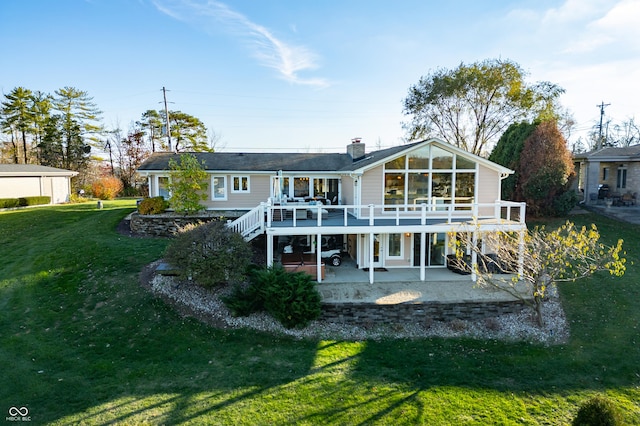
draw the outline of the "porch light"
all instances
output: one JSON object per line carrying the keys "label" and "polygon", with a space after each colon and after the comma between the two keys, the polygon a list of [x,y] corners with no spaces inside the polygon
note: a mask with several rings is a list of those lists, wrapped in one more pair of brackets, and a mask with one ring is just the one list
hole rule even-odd
{"label": "porch light", "polygon": [[405,237],[409,238],[411,235],[409,232],[406,232],[405,235]]}

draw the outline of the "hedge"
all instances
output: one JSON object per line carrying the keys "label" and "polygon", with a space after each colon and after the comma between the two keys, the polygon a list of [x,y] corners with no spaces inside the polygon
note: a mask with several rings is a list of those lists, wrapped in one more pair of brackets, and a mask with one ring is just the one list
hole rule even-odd
{"label": "hedge", "polygon": [[0,208],[9,208],[30,206],[39,205],[50,204],[51,200],[51,196],[29,196],[31,197],[10,198],[6,198],[0,199]]}

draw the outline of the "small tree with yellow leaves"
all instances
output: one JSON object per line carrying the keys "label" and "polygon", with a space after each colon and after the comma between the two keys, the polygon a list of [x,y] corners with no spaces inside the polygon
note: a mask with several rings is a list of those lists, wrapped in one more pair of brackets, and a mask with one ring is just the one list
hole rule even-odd
{"label": "small tree with yellow leaves", "polygon": [[208,174],[205,170],[203,164],[199,163],[195,155],[191,154],[181,154],[177,163],[173,158],[169,160],[169,166],[171,170],[171,179],[168,186],[171,196],[169,201],[173,209],[178,213],[193,214],[206,208],[199,202],[207,199],[208,178]]}
{"label": "small tree with yellow leaves", "polygon": [[[510,294],[528,304],[534,309],[539,326],[543,326],[542,305],[550,290],[560,282],[573,281],[590,276],[599,271],[607,271],[613,276],[623,276],[627,267],[622,248],[623,240],[619,239],[615,246],[607,246],[600,242],[600,235],[596,226],[578,228],[571,222],[567,222],[554,231],[548,232],[543,225],[530,231],[513,232],[509,231],[481,232],[479,227],[463,226],[457,232],[450,235],[450,243],[456,255],[454,261],[457,268],[467,272],[476,274],[478,284],[487,287],[497,288]],[[473,254],[476,259],[475,265],[471,260]]]}

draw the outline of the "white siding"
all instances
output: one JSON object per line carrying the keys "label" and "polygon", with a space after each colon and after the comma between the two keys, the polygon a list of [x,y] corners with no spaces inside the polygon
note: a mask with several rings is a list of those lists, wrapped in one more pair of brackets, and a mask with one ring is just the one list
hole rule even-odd
{"label": "white siding", "polygon": [[0,198],[14,198],[32,196],[41,196],[41,190],[40,177],[2,177],[0,180]]}

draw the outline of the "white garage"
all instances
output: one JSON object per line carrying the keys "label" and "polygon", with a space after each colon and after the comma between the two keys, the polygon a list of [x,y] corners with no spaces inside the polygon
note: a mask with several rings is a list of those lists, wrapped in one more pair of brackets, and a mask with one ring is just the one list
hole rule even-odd
{"label": "white garage", "polygon": [[0,198],[14,198],[36,196],[50,196],[53,204],[68,202],[71,194],[71,177],[76,176],[79,172],[38,165],[12,164],[0,164]]}

